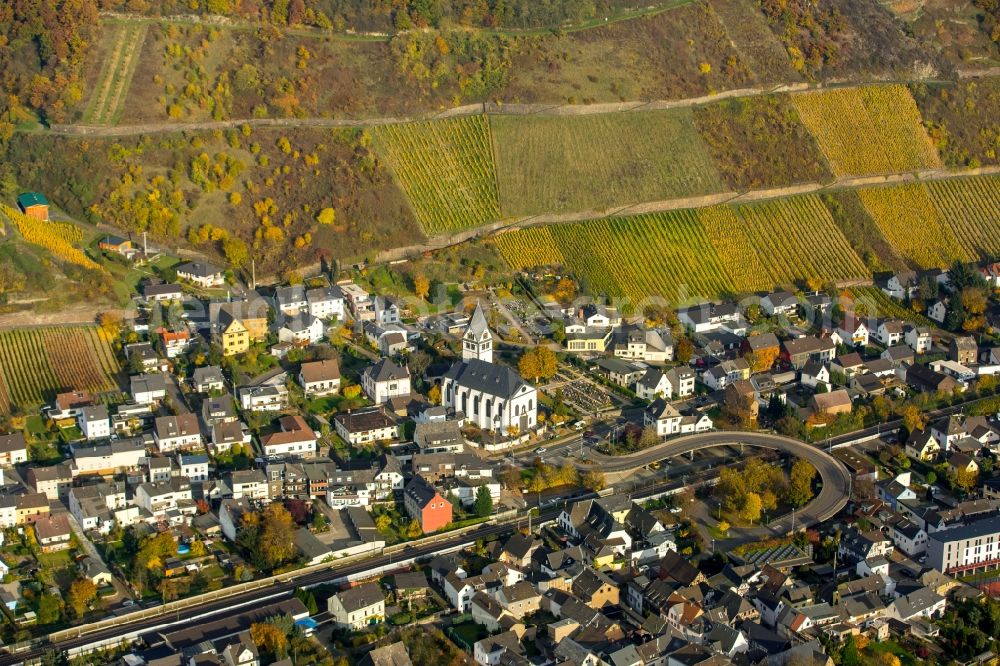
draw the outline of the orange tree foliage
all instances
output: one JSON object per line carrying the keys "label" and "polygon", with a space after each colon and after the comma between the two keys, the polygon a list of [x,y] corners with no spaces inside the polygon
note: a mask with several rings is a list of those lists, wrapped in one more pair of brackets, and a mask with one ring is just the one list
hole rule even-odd
{"label": "orange tree foliage", "polygon": [[67,117],[67,112],[79,102],[83,95],[81,71],[84,60],[100,33],[97,0],[8,0],[0,4],[0,48],[5,53],[0,59],[0,86],[6,93],[0,96],[0,116],[5,124],[11,120],[10,112],[17,116],[28,110],[36,112],[44,121],[63,122]]}

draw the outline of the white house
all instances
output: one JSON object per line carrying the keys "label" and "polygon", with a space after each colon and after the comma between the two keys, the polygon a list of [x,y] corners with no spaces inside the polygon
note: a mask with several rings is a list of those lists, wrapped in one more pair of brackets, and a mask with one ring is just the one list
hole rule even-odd
{"label": "white house", "polygon": [[913,350],[915,354],[922,354],[930,351],[932,344],[932,337],[929,328],[922,326],[907,325],[904,329],[904,342]]}
{"label": "white house", "polygon": [[154,424],[154,440],[160,453],[164,453],[181,449],[200,448],[204,445],[199,420],[196,414],[186,413],[173,416],[156,417]]}
{"label": "white house", "polygon": [[100,405],[84,407],[80,412],[78,419],[78,424],[83,435],[90,441],[109,438],[111,434],[110,420],[107,406],[102,404]]}
{"label": "white house", "polygon": [[666,373],[656,368],[650,368],[637,380],[634,390],[638,397],[645,400],[653,400],[658,397],[670,398],[673,393],[673,387]]}
{"label": "white house", "polygon": [[152,404],[157,403],[165,398],[166,394],[166,377],[162,374],[146,374],[142,375],[135,375],[130,378],[130,392],[135,403],[140,404]]}
{"label": "white house", "polygon": [[674,434],[680,433],[682,416],[673,406],[661,399],[658,399],[644,411],[644,425],[654,427],[658,436],[664,438]]}
{"label": "white house", "polygon": [[903,333],[904,323],[900,320],[886,319],[879,322],[876,331],[876,339],[884,346],[889,347],[901,343],[903,339]]}
{"label": "white house", "polygon": [[275,290],[275,297],[277,308],[281,313],[287,316],[295,316],[308,307],[308,303],[305,289],[303,285],[292,285],[285,287],[280,287]]}
{"label": "white house", "polygon": [[768,316],[785,315],[792,315],[797,311],[798,305],[798,301],[794,295],[785,291],[770,293],[763,297],[760,302],[760,307]]}
{"label": "white house", "polygon": [[319,319],[327,321],[335,319],[343,321],[345,315],[344,304],[344,295],[341,289],[335,285],[330,287],[311,289],[306,292],[306,296],[309,314]]}
{"label": "white house", "polygon": [[821,383],[830,388],[830,373],[827,365],[816,361],[810,361],[802,368],[800,376],[800,383],[804,386],[815,388]]}
{"label": "white house", "polygon": [[385,595],[377,583],[366,583],[337,592],[328,599],[328,611],[336,625],[356,631],[359,631],[383,621],[385,613]]}
{"label": "white house", "polygon": [[400,309],[396,303],[390,299],[382,296],[377,296],[374,300],[374,305],[375,321],[379,326],[400,325],[401,317]]}
{"label": "white house", "polygon": [[182,454],[178,456],[178,464],[181,476],[186,477],[193,482],[201,482],[207,480],[209,475],[209,461],[207,455],[199,453],[200,454]]}
{"label": "white house", "polygon": [[849,313],[841,322],[839,322],[835,330],[836,334],[845,345],[850,346],[867,346],[869,343],[869,329],[860,318]]}
{"label": "white house", "polygon": [[537,423],[537,391],[509,367],[497,365],[477,359],[456,362],[443,376],[441,385],[442,403],[454,412],[462,412],[468,420],[484,430],[506,432],[512,430],[523,433],[533,429]]}
{"label": "white house", "polygon": [[937,300],[929,306],[926,313],[927,317],[939,323],[943,323],[947,317],[947,301],[943,300]]}
{"label": "white house", "polygon": [[341,375],[339,365],[336,359],[330,359],[319,361],[302,363],[299,374],[299,383],[303,388],[306,396],[320,396],[338,393],[341,383]]}
{"label": "white house", "polygon": [[147,511],[156,519],[166,519],[168,513],[175,514],[187,513],[189,516],[197,510],[192,498],[192,493],[189,481],[182,477],[174,477],[168,482],[139,484],[136,488],[133,502],[139,507]]}
{"label": "white house", "polygon": [[915,523],[907,519],[903,519],[893,524],[891,528],[890,536],[896,548],[902,551],[910,557],[918,557],[927,551],[928,535],[926,531]]}
{"label": "white house", "polygon": [[301,312],[295,315],[286,317],[278,332],[278,341],[294,344],[316,344],[322,339],[325,331],[323,320],[306,313]]}
{"label": "white house", "polygon": [[220,287],[224,285],[224,275],[222,270],[210,264],[203,262],[189,262],[176,267],[176,274],[177,278],[188,281],[203,288]]}
{"label": "white house", "polygon": [[412,391],[410,373],[407,367],[398,365],[391,360],[383,358],[373,365],[367,367],[361,375],[361,385],[366,395],[376,404],[383,404],[391,398],[410,395]]}
{"label": "white house", "polygon": [[262,436],[260,440],[265,457],[272,457],[293,455],[308,457],[315,455],[318,436],[300,415],[290,415],[279,418],[280,431]]}

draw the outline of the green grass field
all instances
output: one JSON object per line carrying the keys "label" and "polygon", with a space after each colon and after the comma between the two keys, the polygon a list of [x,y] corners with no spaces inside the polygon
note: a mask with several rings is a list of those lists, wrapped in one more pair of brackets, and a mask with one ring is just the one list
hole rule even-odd
{"label": "green grass field", "polygon": [[491,145],[489,120],[484,116],[465,116],[451,119],[380,126],[372,130],[379,153],[389,166],[409,200],[419,222],[428,234],[444,233],[484,224],[500,219],[500,207]]}
{"label": "green grass field", "polygon": [[725,189],[705,146],[694,126],[690,109],[674,111],[630,112],[569,116],[492,116],[491,122],[502,210],[507,217],[553,212],[601,210],[632,203],[707,194]]}

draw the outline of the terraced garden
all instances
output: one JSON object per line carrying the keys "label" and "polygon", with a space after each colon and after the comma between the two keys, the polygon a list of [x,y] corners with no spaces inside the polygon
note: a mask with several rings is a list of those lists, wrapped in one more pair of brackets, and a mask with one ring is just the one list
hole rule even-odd
{"label": "terraced garden", "polygon": [[791,99],[803,122],[818,142],[835,174],[839,176],[862,175],[905,172],[940,166],[941,162],[922,125],[922,120],[916,105],[905,85],[889,85],[838,89],[795,94]]}
{"label": "terraced garden", "polygon": [[638,202],[703,195],[725,189],[694,123],[691,109],[663,111],[616,113],[571,116],[515,115],[490,117],[502,211],[507,217],[553,212],[600,210]]}
{"label": "terraced garden", "polygon": [[51,400],[57,391],[82,390],[97,394],[119,390],[116,378],[120,368],[109,340],[101,329],[90,327],[51,327],[31,329],[14,329],[0,332],[0,411],[9,412],[14,404],[19,407],[35,406]]}
{"label": "terraced garden", "polygon": [[417,218],[426,233],[434,234],[474,227],[500,219],[500,206],[490,138],[490,125],[486,116],[475,115],[442,120],[378,126],[373,132],[377,148],[406,194]]}

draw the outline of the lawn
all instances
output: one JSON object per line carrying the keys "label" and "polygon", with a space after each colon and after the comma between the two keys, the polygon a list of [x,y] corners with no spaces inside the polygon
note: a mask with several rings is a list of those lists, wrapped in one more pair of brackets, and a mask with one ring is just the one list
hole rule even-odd
{"label": "lawn", "polygon": [[488,635],[484,627],[473,621],[470,620],[450,626],[447,631],[448,635],[462,647],[471,650],[475,643]]}
{"label": "lawn", "polygon": [[724,188],[705,145],[693,123],[691,110],[646,111],[572,116],[495,116],[491,119],[502,210],[507,217],[553,212],[600,210],[632,203],[699,195],[720,191]]}

